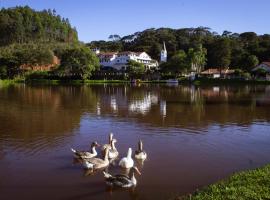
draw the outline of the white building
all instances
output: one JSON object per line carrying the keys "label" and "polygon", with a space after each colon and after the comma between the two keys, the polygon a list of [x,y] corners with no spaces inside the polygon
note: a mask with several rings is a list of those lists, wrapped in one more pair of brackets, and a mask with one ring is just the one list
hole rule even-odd
{"label": "white building", "polygon": [[162,50],[161,51],[160,58],[160,62],[167,62],[167,52],[165,43],[164,41],[163,46],[164,46]]}
{"label": "white building", "polygon": [[131,60],[144,64],[145,68],[150,70],[155,69],[158,67],[158,63],[157,61],[152,59],[146,52],[137,52],[125,51],[127,52],[123,52],[117,53],[118,52],[104,53],[99,53],[98,56],[100,60],[100,63],[102,67],[110,67],[117,70],[126,70],[128,62]]}
{"label": "white building", "polygon": [[100,54],[100,49],[99,48],[96,48],[92,49],[93,53],[97,54],[96,55]]}

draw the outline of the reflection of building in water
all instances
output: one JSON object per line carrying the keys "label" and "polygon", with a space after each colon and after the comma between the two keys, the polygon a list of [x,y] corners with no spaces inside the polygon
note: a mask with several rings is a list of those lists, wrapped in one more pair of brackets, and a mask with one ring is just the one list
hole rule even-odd
{"label": "reflection of building in water", "polygon": [[151,107],[152,104],[157,104],[158,102],[158,97],[155,95],[149,93],[149,94],[146,95],[142,100],[138,100],[132,101],[129,105],[129,111],[136,112],[144,114],[148,112]]}
{"label": "reflection of building in water", "polygon": [[111,98],[110,105],[113,111],[117,111],[118,109],[118,108],[115,96],[111,96]]}
{"label": "reflection of building in water", "polygon": [[220,87],[215,86],[214,88],[213,86],[213,91],[215,92],[219,92],[220,91]]}
{"label": "reflection of building in water", "polygon": [[97,102],[97,107],[96,112],[99,117],[101,115],[101,111],[100,102]]}
{"label": "reflection of building in water", "polygon": [[190,88],[190,99],[191,103],[195,103],[200,99],[201,99],[200,89],[196,88],[193,86]]}
{"label": "reflection of building in water", "polygon": [[166,107],[167,109],[166,105],[166,101],[161,100],[160,103],[160,113],[162,117],[166,117]]}

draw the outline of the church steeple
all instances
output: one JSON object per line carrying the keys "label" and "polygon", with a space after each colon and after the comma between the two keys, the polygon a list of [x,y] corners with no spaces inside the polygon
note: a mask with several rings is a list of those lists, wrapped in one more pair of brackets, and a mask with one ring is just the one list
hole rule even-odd
{"label": "church steeple", "polygon": [[167,62],[167,52],[165,42],[163,42],[163,49],[161,50],[160,61],[161,62]]}

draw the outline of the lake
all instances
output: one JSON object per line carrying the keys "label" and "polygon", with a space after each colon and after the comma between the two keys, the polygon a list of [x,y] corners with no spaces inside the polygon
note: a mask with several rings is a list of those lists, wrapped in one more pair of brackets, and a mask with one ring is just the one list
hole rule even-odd
{"label": "lake", "polygon": [[[46,200],[51,199],[74,200],[134,199],[138,200],[167,199],[177,194],[182,195],[187,194],[239,171],[258,167],[270,162],[270,86],[200,86],[149,85],[145,84],[135,86],[110,84],[71,86],[33,86],[21,84],[5,87],[0,87],[0,188],[1,200],[12,199],[31,199]],[[98,171],[93,174],[84,170],[80,164],[75,162],[70,148],[89,150],[90,142],[95,141],[104,144],[108,142],[108,135],[112,131],[118,142],[116,146],[120,153],[120,157],[125,156],[128,148],[137,149],[137,140],[142,139],[149,158],[143,163],[136,163],[142,174],[137,176],[138,184],[136,188],[131,190],[114,189],[110,190],[105,185],[102,171]],[[118,167],[111,165],[108,170],[113,174],[120,171]]]}

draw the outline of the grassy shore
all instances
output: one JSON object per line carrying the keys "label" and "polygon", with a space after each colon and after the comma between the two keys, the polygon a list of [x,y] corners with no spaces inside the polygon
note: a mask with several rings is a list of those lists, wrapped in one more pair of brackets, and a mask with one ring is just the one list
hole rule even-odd
{"label": "grassy shore", "polygon": [[[34,79],[32,80],[28,80],[24,83],[31,84],[43,84],[53,85],[70,84],[72,85],[89,84],[126,84],[132,83],[128,80],[58,80],[40,79]],[[139,81],[139,83],[166,83],[166,81],[164,80],[155,80],[151,81]]]}
{"label": "grassy shore", "polygon": [[253,170],[246,171],[238,173],[233,175],[227,179],[214,184],[195,192],[195,193],[188,196],[180,197],[176,198],[176,200],[255,200],[270,199],[270,165]]}
{"label": "grassy shore", "polygon": [[[57,85],[68,84],[72,85],[91,84],[107,84],[105,83],[112,84],[127,84],[132,83],[128,80],[71,80],[61,80],[39,79],[26,79],[28,80],[20,79],[16,79],[12,80],[0,80],[0,84],[1,86],[5,86],[17,83],[35,84],[48,85]],[[196,80],[192,82],[191,82],[187,79],[179,79],[179,84],[183,85],[187,85],[191,84],[200,86],[201,85],[241,85],[245,84],[252,85],[266,85],[270,84],[270,81],[252,80],[248,80],[226,79],[218,79],[204,78],[200,78]],[[156,80],[146,81],[141,80],[137,83],[163,84],[168,82],[165,80]]]}
{"label": "grassy shore", "polygon": [[[223,79],[205,78],[199,78],[193,82],[193,84],[198,85],[214,85],[212,84],[219,85],[227,85],[234,84],[232,85],[241,84],[260,85],[269,85],[270,83],[270,81],[264,80],[251,80],[233,79]],[[181,81],[180,82],[181,84]]]}

